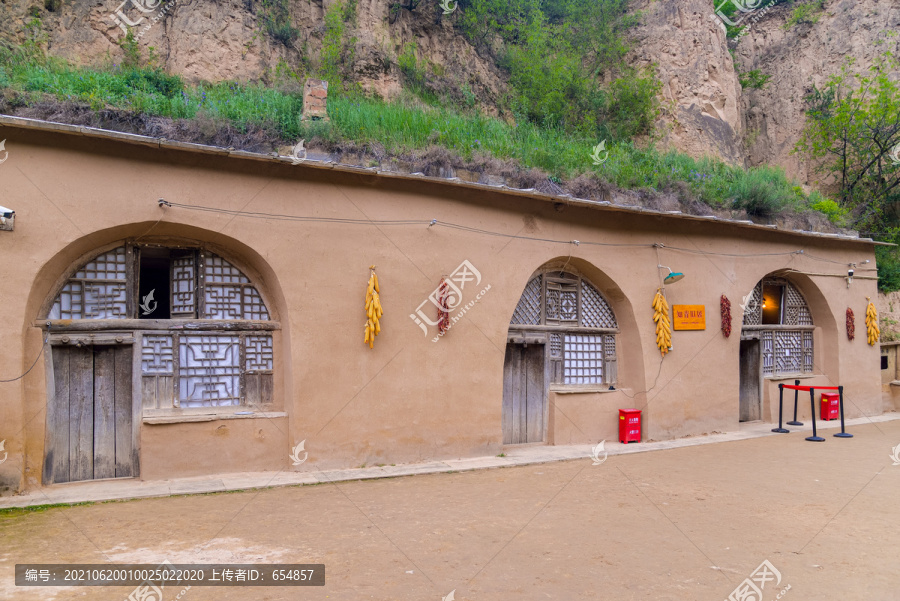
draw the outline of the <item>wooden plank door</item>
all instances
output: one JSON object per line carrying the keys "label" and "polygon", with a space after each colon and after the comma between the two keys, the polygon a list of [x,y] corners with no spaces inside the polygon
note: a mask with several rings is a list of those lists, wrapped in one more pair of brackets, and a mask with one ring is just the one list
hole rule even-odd
{"label": "wooden plank door", "polygon": [[52,352],[54,393],[48,406],[47,439],[45,451],[44,482],[53,483],[120,477],[136,476],[137,455],[134,451],[134,431],[132,397],[132,347],[128,345],[97,345],[77,347],[54,346]]}
{"label": "wooden plank door", "polygon": [[502,420],[503,444],[516,444],[544,441],[546,404],[547,394],[545,386],[544,345],[532,344],[527,346],[519,344],[508,344],[505,358]]}
{"label": "wooden plank door", "polygon": [[739,422],[757,421],[761,419],[761,406],[760,383],[761,378],[760,351],[760,340],[741,340],[739,351],[740,370],[739,375]]}

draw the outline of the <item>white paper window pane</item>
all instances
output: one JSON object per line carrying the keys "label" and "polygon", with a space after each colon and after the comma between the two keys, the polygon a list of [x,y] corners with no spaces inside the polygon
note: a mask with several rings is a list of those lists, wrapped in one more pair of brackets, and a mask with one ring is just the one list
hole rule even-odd
{"label": "white paper window pane", "polygon": [[169,335],[153,335],[145,334],[142,339],[142,374],[147,375],[173,375],[174,371],[174,350],[173,337]]}
{"label": "white paper window pane", "polygon": [[566,333],[564,340],[564,353],[563,380],[565,384],[598,384],[603,382],[602,374],[603,360],[603,335],[583,335]]}
{"label": "white paper window pane", "polygon": [[124,247],[119,247],[108,252],[98,256],[76,272],[73,278],[78,279],[103,280],[114,280],[125,281],[126,277],[125,260],[125,251]]}
{"label": "white paper window pane", "polygon": [[83,283],[84,294],[83,313],[80,318],[89,319],[110,319],[127,317],[126,296],[126,284],[98,284],[87,282]]}
{"label": "white paper window pane", "polygon": [[241,298],[241,288],[237,286],[217,285],[212,285],[207,282],[205,294],[205,308],[204,317],[208,319],[237,320],[243,318],[243,312]]}
{"label": "white paper window pane", "polygon": [[210,253],[206,257],[204,263],[204,275],[207,283],[232,283],[236,284],[249,283],[249,279],[239,270],[223,258]]}
{"label": "white paper window pane", "polygon": [[273,371],[273,344],[271,335],[252,335],[245,338],[246,371]]}
{"label": "white paper window pane", "polygon": [[193,314],[195,311],[195,281],[194,256],[187,256],[172,260],[172,305],[171,312],[174,314]]}
{"label": "white paper window pane", "polygon": [[204,298],[205,308],[202,317],[208,319],[237,320],[269,320],[269,314],[257,289],[251,285],[248,277],[227,261],[215,255],[209,254],[204,259],[205,294]]}
{"label": "white paper window pane", "polygon": [[114,319],[127,317],[125,253],[124,247],[119,247],[97,257],[80,268],[64,286],[55,300],[48,317],[52,319]]}
{"label": "white paper window pane", "polygon": [[181,407],[223,406],[240,404],[240,339],[236,336],[181,336],[179,343],[179,399]]}

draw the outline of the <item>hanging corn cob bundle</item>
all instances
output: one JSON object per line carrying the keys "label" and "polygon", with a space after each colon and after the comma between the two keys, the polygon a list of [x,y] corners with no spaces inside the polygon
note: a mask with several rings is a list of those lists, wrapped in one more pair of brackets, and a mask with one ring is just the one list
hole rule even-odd
{"label": "hanging corn cob bundle", "polygon": [[375,271],[375,266],[370,266],[370,278],[368,282],[368,286],[365,305],[367,320],[365,327],[365,334],[364,343],[368,344],[370,348],[374,348],[374,338],[381,332],[380,319],[383,314],[382,307],[380,301],[378,280]]}
{"label": "hanging corn cob bundle", "polygon": [[663,357],[668,353],[671,347],[671,326],[668,315],[669,307],[665,297],[659,288],[653,300],[654,318],[656,325],[656,329],[657,345]]}
{"label": "hanging corn cob bundle", "polygon": [[871,302],[869,297],[866,297],[867,301],[870,301],[866,310],[866,317],[867,341],[870,346],[874,346],[876,342],[878,342],[880,335],[880,330],[878,324],[877,310],[874,304]]}

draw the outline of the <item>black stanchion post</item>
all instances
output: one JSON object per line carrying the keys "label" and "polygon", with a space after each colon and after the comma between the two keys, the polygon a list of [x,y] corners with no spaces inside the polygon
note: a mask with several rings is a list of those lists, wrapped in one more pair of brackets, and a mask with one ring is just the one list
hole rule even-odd
{"label": "black stanchion post", "polygon": [[783,384],[779,382],[779,427],[775,429],[772,429],[772,432],[781,433],[789,433],[789,430],[783,428],[782,425],[783,403]]}
{"label": "black stanchion post", "polygon": [[826,440],[822,437],[817,436],[816,428],[815,407],[815,396],[814,387],[810,386],[810,395],[811,411],[813,430],[813,436],[805,438],[808,441],[814,441],[819,442]]}
{"label": "black stanchion post", "polygon": [[[793,421],[787,422],[787,425],[800,426],[805,425],[801,422],[797,421],[798,407],[798,396],[799,390],[795,388],[794,392],[795,396],[794,401],[794,406]],[[795,386],[799,386],[801,382],[799,380],[795,380]]]}
{"label": "black stanchion post", "polygon": [[840,411],[841,425],[841,432],[834,434],[835,437],[846,438],[854,437],[853,435],[845,432],[844,408],[843,403],[843,386],[838,386],[839,394]]}

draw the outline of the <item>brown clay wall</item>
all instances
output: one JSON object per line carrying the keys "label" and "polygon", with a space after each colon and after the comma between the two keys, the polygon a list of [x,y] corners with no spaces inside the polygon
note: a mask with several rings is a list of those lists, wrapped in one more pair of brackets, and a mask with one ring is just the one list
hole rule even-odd
{"label": "brown clay wall", "polygon": [[[646,441],[738,429],[738,355],[742,299],[764,275],[784,268],[839,275],[848,263],[874,259],[871,244],[819,239],[658,215],[593,210],[485,190],[473,190],[425,181],[405,181],[138,146],[60,134],[3,128],[10,159],[0,167],[4,204],[16,210],[16,231],[0,233],[3,281],[0,299],[5,314],[0,332],[0,378],[21,374],[41,351],[42,332],[35,324],[70,266],[101,248],[129,238],[197,240],[219,250],[255,280],[281,330],[276,339],[276,409],[287,416],[141,426],[141,476],[150,479],[253,470],[310,470],[497,454],[502,451],[501,416],[504,353],[510,318],[528,279],[539,267],[567,262],[590,278],[610,301],[619,322],[619,391],[550,395],[550,444],[594,443],[615,438],[618,408],[643,408]],[[850,289],[841,277],[791,276],[808,300],[816,326],[816,383],[840,382],[848,392],[848,418],[882,412],[878,349],[842,335],[846,306],[863,316],[866,296],[875,296],[875,281],[855,279]],[[25,379],[0,387],[0,422],[10,458],[0,469],[5,492],[41,486],[47,384],[43,357]],[[433,343],[434,327],[425,335],[408,316],[463,259],[472,262],[483,278],[463,302],[490,284],[490,289],[443,338]],[[674,351],[660,364],[650,302],[660,282],[659,262],[688,275],[667,289],[670,304],[705,304],[707,329],[673,333]],[[157,200],[271,214],[370,220],[441,220],[514,236],[581,242],[574,244],[492,236],[439,226],[364,224],[259,219],[157,206]],[[385,313],[374,351],[363,345],[363,304],[369,265],[377,265]],[[727,340],[719,330],[719,296],[731,299],[735,330]],[[763,419],[777,419],[777,382],[766,381]],[[290,465],[289,448],[303,440],[310,459],[298,468]]]}

